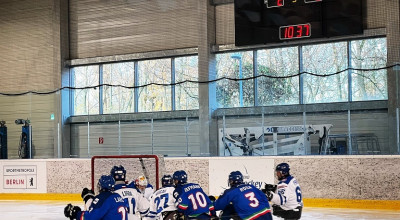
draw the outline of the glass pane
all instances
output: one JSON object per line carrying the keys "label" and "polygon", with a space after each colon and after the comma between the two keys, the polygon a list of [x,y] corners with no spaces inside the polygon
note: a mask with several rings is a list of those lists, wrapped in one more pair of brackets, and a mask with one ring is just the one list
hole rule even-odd
{"label": "glass pane", "polygon": [[[257,79],[258,103],[260,105],[274,105],[295,104],[299,104],[299,77],[283,78],[276,79],[261,76]],[[299,73],[298,51],[298,47],[291,47],[287,48],[281,48],[257,51],[257,75],[274,76],[280,76],[278,77],[294,75]]]}
{"label": "glass pane", "polygon": [[306,112],[304,115],[304,122],[307,132],[305,133],[306,137],[304,141],[306,149],[310,149],[308,154],[315,155],[346,155],[351,151],[348,145],[348,120],[347,111],[327,111],[325,112]]}
{"label": "glass pane", "polygon": [[[303,46],[303,61],[304,71],[321,75],[326,75],[342,71],[348,67],[347,62],[347,42],[340,42],[336,43],[322,44],[317,45]],[[348,79],[347,71],[327,77],[315,76],[307,74],[304,75],[304,103],[310,103],[341,102],[348,100]]]}
{"label": "glass pane", "polygon": [[[139,104],[138,108],[140,112],[167,111],[171,110],[171,86],[149,85],[139,88]],[[147,60],[138,62],[139,80],[139,86],[140,86],[152,83],[171,84],[171,61],[169,58],[167,59]]]}
{"label": "glass pane", "polygon": [[[99,114],[99,89],[89,88],[91,89],[74,89],[74,115]],[[82,88],[91,86],[95,86],[99,85],[99,65],[93,65],[91,66],[87,66],[77,67],[73,68],[73,86],[76,88]]]}
{"label": "glass pane", "polygon": [[[121,113],[134,112],[134,89],[129,89],[117,86],[103,86],[103,111],[105,114],[112,113]],[[107,64],[103,65],[103,84],[119,85],[131,87],[135,86],[134,85],[134,62],[128,62],[124,63]]]}
{"label": "glass pane", "polygon": [[[353,101],[374,100],[388,99],[387,88],[387,72],[385,68],[381,70],[373,71],[354,71],[352,74],[352,95]],[[373,69],[387,66],[386,65],[387,59],[387,53],[386,38],[374,38],[376,39],[371,39],[352,41],[351,44],[351,59],[353,68],[364,69]]]}
{"label": "glass pane", "polygon": [[[233,80],[224,79],[217,82],[217,95],[216,93],[218,106],[219,108],[236,107],[243,107],[254,106],[254,80],[235,81]],[[217,54],[217,79],[225,77],[235,79],[241,79],[248,78],[253,76],[253,54],[251,50],[247,52]]]}
{"label": "glass pane", "polygon": [[349,146],[351,143],[351,154],[367,155],[374,154],[392,154],[396,153],[397,147],[389,144],[389,139],[390,129],[388,123],[389,118],[388,115],[387,110],[360,110],[358,111],[351,111],[350,120],[351,118],[351,142],[349,142]]}
{"label": "glass pane", "polygon": [[[198,84],[194,83],[186,82],[186,83],[175,85],[175,94],[176,110],[182,110],[197,109],[199,108],[198,91]],[[186,80],[198,81],[198,56],[191,56],[189,57],[181,57],[175,59],[175,65],[176,83],[182,82]]]}
{"label": "glass pane", "polygon": [[311,151],[309,133],[304,132],[303,118],[302,114],[265,114],[249,116],[223,116],[218,119],[219,135],[219,155],[224,156],[252,156],[275,155],[302,155],[309,154]]}

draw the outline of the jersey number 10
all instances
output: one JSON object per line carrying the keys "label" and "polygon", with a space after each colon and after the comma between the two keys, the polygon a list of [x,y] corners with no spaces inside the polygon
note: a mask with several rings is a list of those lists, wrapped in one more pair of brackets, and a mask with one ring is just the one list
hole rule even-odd
{"label": "jersey number 10", "polygon": [[197,210],[199,206],[203,208],[207,206],[207,201],[203,193],[199,192],[198,191],[195,195],[195,196],[192,194],[189,195],[188,198],[191,202],[194,210]]}

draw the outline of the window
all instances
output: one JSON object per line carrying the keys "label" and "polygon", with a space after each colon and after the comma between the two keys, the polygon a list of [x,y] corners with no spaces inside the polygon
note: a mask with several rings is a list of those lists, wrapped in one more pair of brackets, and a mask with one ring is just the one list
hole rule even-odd
{"label": "window", "polygon": [[299,104],[299,77],[281,78],[267,78],[260,75],[281,77],[297,75],[299,71],[298,48],[296,47],[290,47],[288,48],[282,48],[263,50],[257,51],[257,75],[262,76],[257,79],[258,104],[262,106],[272,105]]}
{"label": "window", "polygon": [[[303,47],[303,63],[304,71],[322,75],[327,75],[342,71],[348,67],[347,44],[346,42],[340,42],[336,43],[332,43],[313,45]],[[348,101],[348,75],[347,71],[342,72],[342,73],[324,77],[307,74],[304,75],[304,103],[316,103],[337,102]]]}
{"label": "window", "polygon": [[[74,99],[74,115],[82,115],[99,114],[99,88],[87,88],[85,89],[75,89],[73,97]],[[95,65],[87,66],[76,67],[72,69],[73,86],[76,88],[83,88],[93,86],[99,86],[99,66]]]}
{"label": "window", "polygon": [[[241,107],[254,106],[254,79],[240,81],[236,81],[225,79],[217,81],[217,95],[216,93],[218,106],[223,108],[228,107]],[[253,76],[253,54],[251,50],[246,52],[236,53],[226,53],[217,55],[217,78],[225,77],[235,79],[242,79],[249,78]]]}
{"label": "window", "polygon": [[[378,100],[387,99],[387,73],[386,68],[382,70],[372,71],[353,71],[352,76],[353,87],[352,88],[352,97],[353,101]],[[351,41],[351,61],[353,68],[362,69],[373,69],[386,66],[387,60],[387,53],[386,38],[377,38],[373,39]]]}
{"label": "window", "polygon": [[[103,113],[107,114],[112,113],[121,113],[134,112],[134,89],[129,89],[117,86],[103,86]],[[105,84],[118,85],[130,87],[134,87],[134,62],[121,62],[123,63],[107,64],[103,65],[103,83]]]}
{"label": "window", "polygon": [[[304,104],[354,101],[383,100],[387,99],[387,70],[370,70],[385,67],[387,62],[387,47],[386,38],[372,38],[359,40],[280,48],[266,49],[226,53],[220,53],[216,55],[216,78],[221,80],[216,81],[216,100],[219,108],[250,107],[256,103],[261,106],[299,104],[302,99]],[[73,87],[82,88],[73,90],[74,110],[74,115],[81,115],[105,113],[109,114],[135,112],[135,107],[140,112],[148,112],[199,109],[198,84],[198,56],[192,56],[182,57],[136,61],[74,67],[71,71]],[[115,85],[98,88],[100,83]],[[123,88],[121,86],[132,87],[137,84],[139,89]],[[311,73],[298,76],[299,71]],[[345,70],[350,67],[363,70]],[[196,81],[193,83],[189,82],[178,84],[187,80]],[[254,68],[258,77],[254,81]],[[170,83],[178,83],[173,88]],[[138,72],[134,73],[136,63]],[[256,63],[254,64],[254,57],[256,53]],[[103,67],[100,75],[100,67]]]}
{"label": "window", "polygon": [[[199,108],[198,91],[198,83],[193,83],[187,82],[185,83],[179,84],[175,86],[175,100],[176,110],[182,110],[197,109]],[[188,57],[183,57],[175,58],[175,82],[177,83],[185,81],[185,80],[198,81],[198,56],[190,56]]]}
{"label": "window", "polygon": [[[147,85],[149,86],[140,87],[138,96],[139,98],[139,112],[167,111],[172,110],[171,105],[171,86],[153,85]],[[158,59],[156,60],[146,60],[138,62],[139,86],[146,85],[152,83],[167,84],[171,84],[171,59]]]}

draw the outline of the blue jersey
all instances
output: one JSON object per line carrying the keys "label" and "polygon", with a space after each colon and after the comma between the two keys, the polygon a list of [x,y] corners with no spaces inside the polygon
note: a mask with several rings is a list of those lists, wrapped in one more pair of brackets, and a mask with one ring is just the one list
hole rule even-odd
{"label": "blue jersey", "polygon": [[215,201],[215,210],[221,210],[225,209],[228,205],[232,204],[236,213],[238,214],[240,218],[246,220],[255,219],[259,219],[272,220],[271,210],[269,204],[268,200],[264,193],[258,189],[254,186],[249,184],[238,184],[240,185],[233,186],[229,189],[225,190],[223,194]]}
{"label": "blue jersey", "polygon": [[127,201],[122,198],[119,194],[106,191],[107,192],[102,192],[93,199],[93,201],[87,211],[77,212],[77,220],[127,220],[128,212],[128,208],[129,206]]}
{"label": "blue jersey", "polygon": [[200,185],[192,183],[188,183],[182,184],[177,185],[174,191],[173,196],[175,197],[178,211],[182,213],[190,218],[195,218],[201,215],[206,215],[210,216],[214,212],[214,208],[213,204],[209,198],[204,192]]}

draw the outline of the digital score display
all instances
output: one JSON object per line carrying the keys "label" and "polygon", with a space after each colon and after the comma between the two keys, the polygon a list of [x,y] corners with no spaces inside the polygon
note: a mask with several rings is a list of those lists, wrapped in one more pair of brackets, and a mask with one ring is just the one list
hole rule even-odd
{"label": "digital score display", "polygon": [[289,39],[293,39],[306,37],[310,37],[311,35],[311,25],[309,24],[298,24],[300,25],[281,26],[280,29],[280,33],[279,38],[282,40]]}
{"label": "digital score display", "polygon": [[317,38],[339,36],[347,35],[362,34],[363,28],[363,0],[234,0],[235,14],[235,45],[240,46],[264,44],[295,40],[305,38]]}

